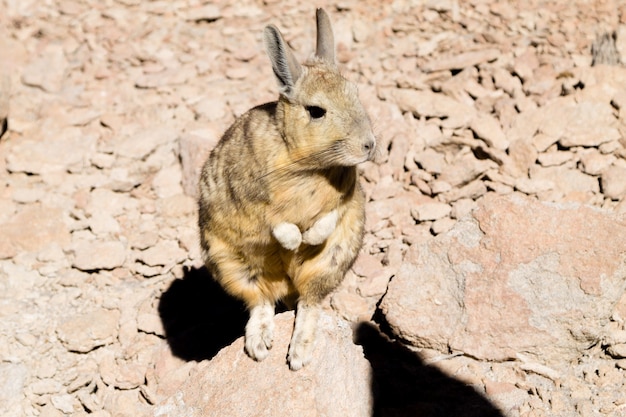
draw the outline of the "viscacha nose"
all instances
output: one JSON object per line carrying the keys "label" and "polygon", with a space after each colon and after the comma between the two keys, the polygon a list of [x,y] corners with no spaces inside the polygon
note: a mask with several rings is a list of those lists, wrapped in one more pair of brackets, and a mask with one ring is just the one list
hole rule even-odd
{"label": "viscacha nose", "polygon": [[366,139],[362,145],[362,152],[368,156],[368,160],[372,159],[375,153],[376,142],[373,136],[371,136]]}

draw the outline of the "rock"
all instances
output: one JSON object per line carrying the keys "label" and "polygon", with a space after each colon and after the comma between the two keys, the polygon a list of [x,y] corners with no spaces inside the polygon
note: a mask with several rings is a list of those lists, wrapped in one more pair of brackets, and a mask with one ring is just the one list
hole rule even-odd
{"label": "rock", "polygon": [[247,357],[243,348],[243,338],[238,339],[211,360],[198,363],[192,370],[186,383],[169,399],[154,407],[152,416],[167,415],[171,417],[195,415],[212,416],[271,416],[282,415],[315,416],[371,416],[373,408],[372,388],[370,384],[371,369],[368,361],[364,358],[362,348],[353,343],[351,329],[347,322],[324,313],[320,319],[313,361],[299,372],[290,371],[285,360],[290,337],[293,329],[293,312],[279,314],[275,319],[276,325],[273,348],[268,358],[261,362],[256,362]]}
{"label": "rock", "polygon": [[181,249],[176,241],[168,240],[162,240],[155,245],[139,253],[137,257],[141,262],[149,266],[167,266],[179,263],[186,259],[187,255],[185,251]]}
{"label": "rock", "polygon": [[65,414],[56,408],[52,403],[47,404],[41,408],[41,412],[40,417],[63,417],[66,415]]}
{"label": "rock", "polygon": [[457,54],[448,58],[441,58],[427,63],[420,68],[426,72],[431,72],[447,70],[456,70],[478,65],[484,62],[489,62],[497,59],[502,53],[497,49],[485,49],[483,50],[465,52]]}
{"label": "rock", "polygon": [[[566,148],[578,146],[583,146],[587,147],[598,146],[604,143],[619,139],[620,135],[617,126],[617,120],[614,115],[614,108],[609,104],[610,98],[603,102],[588,100],[578,102],[570,96],[554,98],[542,107],[524,112],[514,119],[513,124],[507,133],[510,141],[535,137],[532,142],[539,151],[544,151],[553,143],[558,141],[560,145]],[[539,131],[540,135],[535,136]]]}
{"label": "rock", "polygon": [[[71,127],[59,128],[54,126],[50,127],[43,126],[41,132],[31,132],[37,139],[21,139],[12,147],[6,157],[7,169],[12,172],[21,172],[29,174],[42,174],[65,171],[70,167],[87,163],[90,154],[95,151],[97,140],[96,135],[85,135],[78,127]],[[51,131],[55,131],[54,135]]]}
{"label": "rock", "polygon": [[121,230],[119,224],[115,218],[109,214],[105,212],[95,212],[92,216],[88,221],[89,227],[92,232],[98,236],[117,233]]}
{"label": "rock", "polygon": [[510,126],[505,132],[507,137],[511,142],[520,139],[526,140],[541,135],[536,140],[537,144],[534,146],[547,148],[546,143],[550,140],[555,144],[558,140],[558,136],[553,139],[553,136],[539,130],[540,126],[544,125],[544,113],[552,107],[555,107],[552,102],[540,109],[529,110],[522,113],[513,118]]}
{"label": "rock", "polygon": [[5,250],[30,251],[38,251],[53,242],[66,247],[70,241],[70,232],[63,220],[63,211],[55,207],[51,207],[41,204],[33,204],[22,209],[16,214],[5,224],[0,224],[0,235],[3,241],[9,245]]}
{"label": "rock", "polygon": [[132,234],[129,238],[129,244],[131,248],[136,249],[143,250],[156,245],[158,243],[159,237],[158,233],[155,231],[147,231],[139,233]]}
{"label": "rock", "polygon": [[[104,399],[104,411],[111,416],[128,417],[149,415],[151,408],[142,399],[142,394],[136,389],[134,390],[120,390],[108,392]],[[90,417],[93,415],[88,413],[86,417]],[[105,414],[103,417],[109,417]]]}
{"label": "rock", "polygon": [[54,407],[65,414],[65,415],[70,414],[74,412],[75,408],[78,409],[78,404],[76,399],[72,396],[68,394],[60,394],[51,396],[51,401]]}
{"label": "rock", "polygon": [[362,251],[357,258],[353,266],[352,265],[352,270],[357,276],[365,277],[369,276],[373,273],[381,269],[382,267],[380,260],[376,257],[368,253]]}
{"label": "rock", "polygon": [[3,277],[10,277],[10,279],[3,279],[2,284],[2,291],[9,294],[10,298],[14,298],[19,300],[30,296],[37,291],[37,288],[41,286],[46,282],[46,278],[36,271],[21,265],[17,265],[14,263],[7,262],[0,266],[0,273],[2,273]]}
{"label": "rock", "polygon": [[[538,133],[532,137],[532,142],[535,148],[539,152],[544,152],[558,141],[558,138],[544,134],[545,133]],[[519,140],[523,138],[517,139]]]}
{"label": "rock", "polygon": [[433,174],[440,174],[443,170],[445,166],[445,155],[436,151],[431,148],[427,148],[421,152],[416,154],[414,158],[415,162],[423,169]]}
{"label": "rock", "polygon": [[22,82],[26,85],[40,88],[50,93],[57,93],[62,89],[68,67],[62,44],[57,43],[49,45],[28,65],[24,69],[22,75]]}
{"label": "rock", "polygon": [[106,188],[95,188],[89,195],[89,200],[85,209],[86,214],[92,217],[98,215],[98,213],[106,213],[112,216],[117,216],[123,214],[130,206],[132,200],[128,194],[116,192]]}
{"label": "rock", "polygon": [[553,181],[546,179],[531,179],[522,177],[517,179],[515,183],[515,188],[516,190],[528,195],[532,195],[542,193],[548,191],[553,190],[557,187]]}
{"label": "rock", "polygon": [[599,175],[609,167],[616,159],[614,155],[604,155],[600,153],[596,150],[592,150],[588,152],[581,156],[580,161],[581,168],[584,173],[591,175]]}
{"label": "rock", "polygon": [[505,150],[509,147],[509,142],[503,130],[499,121],[491,115],[482,113],[478,113],[471,121],[469,126],[476,136],[484,141],[489,146],[501,150]]}
{"label": "rock", "polygon": [[0,71],[0,139],[8,128],[9,111],[10,95],[10,76]]}
{"label": "rock", "polygon": [[626,358],[626,343],[622,343],[620,344],[615,344],[611,345],[607,348],[607,352],[612,357],[618,359]]}
{"label": "rock", "polygon": [[49,378],[45,378],[43,379],[39,379],[30,386],[30,388],[34,394],[39,395],[51,394],[58,393],[62,389],[62,385],[57,381],[53,379]]}
{"label": "rock", "polygon": [[156,345],[153,356],[146,374],[146,378],[150,387],[154,387],[155,395],[160,399],[164,401],[175,394],[178,389],[188,380],[190,371],[197,365],[192,362],[186,362],[173,354],[171,348],[164,340],[161,344]]}
{"label": "rock", "polygon": [[19,188],[14,190],[12,197],[13,201],[19,203],[25,204],[32,203],[39,201],[41,201],[45,194],[45,192],[41,189],[23,188]]}
{"label": "rock", "polygon": [[62,248],[58,242],[52,242],[46,246],[41,250],[39,252],[37,256],[37,260],[44,262],[57,262],[61,261],[65,259],[65,254]]}
{"label": "rock", "polygon": [[490,169],[497,168],[497,164],[489,159],[481,160],[475,158],[470,152],[457,157],[453,162],[445,167],[438,178],[439,181],[443,181],[449,184],[453,187],[457,187],[466,185],[479,177],[484,173]]}
{"label": "rock", "polygon": [[68,318],[60,324],[56,331],[57,335],[66,349],[72,352],[84,353],[89,352],[98,347],[112,343],[116,340],[118,324],[120,315],[119,310],[111,310],[100,308],[87,313],[83,313],[75,317]]}
{"label": "rock", "polygon": [[449,215],[451,211],[450,205],[443,203],[434,202],[432,203],[425,203],[411,209],[411,213],[414,219],[421,222],[435,220],[443,218]]}
{"label": "rock", "polygon": [[189,20],[197,22],[201,21],[212,22],[221,18],[222,16],[220,10],[217,6],[209,4],[205,4],[207,5],[193,7],[188,9],[185,16],[186,20]]}
{"label": "rock", "polygon": [[26,365],[17,363],[4,362],[0,364],[0,412],[8,412],[18,407],[24,397],[24,389],[28,377],[29,371]]}
{"label": "rock", "polygon": [[487,188],[484,181],[479,178],[465,185],[460,188],[455,188],[445,193],[440,196],[441,201],[448,203],[452,203],[460,199],[470,199],[474,200],[485,194],[487,192]]}
{"label": "rock", "polygon": [[84,242],[77,244],[74,250],[74,259],[72,265],[76,268],[85,271],[93,271],[102,269],[109,270],[122,266],[126,258],[126,247],[122,242],[116,241],[96,241],[92,242]]}
{"label": "rock", "polygon": [[141,313],[137,315],[137,329],[145,333],[158,335],[159,336],[164,336],[165,334],[162,321],[160,319],[157,315],[149,313]]}
{"label": "rock", "polygon": [[601,185],[603,194],[610,199],[618,200],[623,199],[626,195],[626,166],[612,165],[601,174]]}
{"label": "rock", "polygon": [[359,294],[349,291],[338,291],[331,296],[330,303],[334,311],[335,311],[345,319],[351,322],[357,322],[371,319],[374,307],[368,300]]}
{"label": "rock", "polygon": [[[554,111],[552,123],[548,123],[541,127],[542,132],[550,136],[559,138],[560,145],[567,148],[578,146],[583,146],[587,147],[598,146],[606,142],[619,139],[621,136],[616,126],[616,119],[613,114],[613,108],[608,102],[604,103],[587,101],[571,105],[565,105],[561,107],[551,107]],[[547,114],[544,121],[548,122]],[[557,104],[561,100],[556,100]]]}
{"label": "rock", "polygon": [[175,143],[178,138],[178,133],[173,129],[161,126],[141,129],[133,134],[129,135],[121,135],[116,141],[114,150],[116,155],[134,159],[142,160],[146,158],[155,151],[158,147],[168,143]]}
{"label": "rock", "polygon": [[544,204],[518,195],[499,197],[488,195],[479,202],[479,208],[448,232],[439,236],[429,243],[411,246],[405,257],[405,263],[391,282],[381,305],[382,312],[395,334],[415,346],[462,353],[478,359],[502,361],[526,355],[541,363],[562,365],[577,358],[583,351],[600,340],[603,327],[608,322],[617,301],[626,287],[623,277],[626,272],[626,223],[622,218],[584,206]]}
{"label": "rock", "polygon": [[478,207],[475,201],[471,199],[461,199],[456,201],[452,205],[451,217],[458,220],[468,215]]}
{"label": "rock", "polygon": [[127,362],[115,357],[115,352],[111,349],[104,347],[99,354],[99,369],[103,382],[110,386],[125,390],[137,388],[145,382],[146,367],[142,363],[136,360]]}
{"label": "rock", "polygon": [[529,140],[519,139],[511,143],[509,150],[509,156],[510,156],[504,166],[504,171],[514,177],[527,176],[530,168],[536,162],[538,153]]}
{"label": "rock", "polygon": [[179,151],[182,168],[182,185],[185,193],[190,196],[197,196],[198,182],[202,166],[210,152],[217,143],[220,137],[218,133],[212,129],[205,129],[205,130],[188,133],[181,136],[179,143]]}
{"label": "rock", "polygon": [[434,180],[429,183],[429,186],[431,190],[432,195],[435,195],[444,193],[448,192],[452,190],[452,185],[445,181],[439,180]]}
{"label": "rock", "polygon": [[[566,152],[555,151],[553,152],[548,152],[537,155],[537,160],[539,164],[545,167],[550,166],[556,166],[561,165],[573,159],[572,153]],[[590,172],[584,171],[588,174]]]}
{"label": "rock", "polygon": [[382,200],[387,199],[392,197],[396,194],[401,191],[402,188],[400,184],[395,181],[391,175],[388,175],[381,178],[371,192],[370,197],[373,200]]}
{"label": "rock", "polygon": [[234,67],[227,69],[225,74],[228,79],[233,80],[241,80],[247,78],[250,74],[250,69],[246,67]]}
{"label": "rock", "polygon": [[358,285],[357,292],[363,297],[375,297],[378,299],[386,292],[387,286],[393,273],[387,268],[384,269],[380,267],[372,273],[362,282]]}
{"label": "rock", "polygon": [[514,75],[509,71],[503,68],[494,68],[493,71],[494,83],[496,87],[505,91],[508,95],[513,96],[522,89],[522,85],[520,79]]}
{"label": "rock", "polygon": [[159,198],[167,198],[183,193],[182,184],[182,174],[181,167],[177,165],[172,165],[172,166],[161,169],[155,176],[152,183],[153,188]]}
{"label": "rock", "polygon": [[93,109],[87,108],[73,108],[67,116],[70,125],[77,126],[85,126],[96,119],[100,118],[101,114],[99,111]]}
{"label": "rock", "polygon": [[393,91],[393,96],[398,106],[402,111],[411,113],[418,117],[423,117],[428,118],[433,117],[445,119],[445,126],[449,128],[454,128],[465,127],[473,120],[476,110],[472,107],[462,103],[443,94],[440,94],[429,91],[419,91],[407,89],[397,89]]}
{"label": "rock", "polygon": [[438,235],[442,233],[446,232],[452,228],[456,224],[456,220],[454,220],[448,217],[446,217],[433,221],[431,227],[431,231],[434,235]]}
{"label": "rock", "polygon": [[162,216],[169,219],[178,220],[195,214],[197,210],[197,203],[195,198],[181,193],[182,194],[177,194],[167,198],[160,199],[158,202],[158,209]]}
{"label": "rock", "polygon": [[600,192],[600,187],[597,179],[578,170],[572,169],[565,165],[549,167],[542,167],[535,165],[530,168],[530,179],[536,181],[554,184],[554,188],[560,192],[569,201],[574,201],[583,202],[588,201],[588,197],[593,194]]}
{"label": "rock", "polygon": [[[213,97],[209,96],[201,99],[198,102],[194,103],[192,107],[195,113],[210,121],[217,121],[224,120],[227,115],[229,110],[227,104],[221,96]],[[248,74],[243,74],[244,78]],[[226,75],[230,78],[229,74]],[[190,135],[191,133],[186,134]]]}

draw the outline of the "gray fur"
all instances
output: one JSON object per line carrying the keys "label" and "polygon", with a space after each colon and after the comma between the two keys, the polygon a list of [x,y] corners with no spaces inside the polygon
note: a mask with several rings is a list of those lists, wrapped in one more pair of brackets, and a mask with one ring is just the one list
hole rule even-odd
{"label": "gray fur", "polygon": [[294,85],[303,73],[300,65],[287,45],[283,37],[278,28],[274,25],[268,25],[264,31],[264,41],[268,56],[270,59],[274,73],[278,81],[280,93],[290,98]]}

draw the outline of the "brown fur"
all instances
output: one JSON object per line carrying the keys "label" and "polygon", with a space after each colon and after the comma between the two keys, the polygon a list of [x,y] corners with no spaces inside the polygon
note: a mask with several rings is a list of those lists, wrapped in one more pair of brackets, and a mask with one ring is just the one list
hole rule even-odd
{"label": "brown fur", "polygon": [[[292,85],[286,85],[278,101],[255,107],[237,119],[224,135],[205,163],[200,179],[199,222],[203,255],[207,266],[217,281],[231,294],[244,300],[250,309],[268,303],[272,305],[279,300],[289,298],[313,307],[338,286],[355,259],[362,244],[364,221],[364,195],[359,184],[355,164],[372,158],[374,142],[369,120],[358,99],[356,87],[341,77],[333,63],[323,57],[317,57],[301,67],[295,67],[286,75],[299,74]],[[302,243],[295,251],[284,249],[272,234],[273,227],[282,222],[294,223],[301,232],[308,231],[322,216],[337,209],[338,217],[337,226],[323,244],[314,246]],[[311,105],[327,110],[322,118],[316,119],[309,113]],[[272,59],[273,46],[267,45]],[[288,50],[286,59],[293,59]]]}

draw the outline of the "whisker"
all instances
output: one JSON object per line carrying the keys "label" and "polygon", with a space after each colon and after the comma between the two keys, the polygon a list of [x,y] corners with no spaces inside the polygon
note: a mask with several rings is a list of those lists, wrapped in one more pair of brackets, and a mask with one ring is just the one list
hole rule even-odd
{"label": "whisker", "polygon": [[289,173],[291,168],[305,162],[311,164],[321,164],[325,165],[332,164],[340,161],[339,147],[337,142],[329,148],[321,148],[317,151],[315,151],[318,146],[310,146],[306,150],[314,151],[309,155],[305,156],[278,167],[260,176],[260,180],[274,174],[285,175]]}

